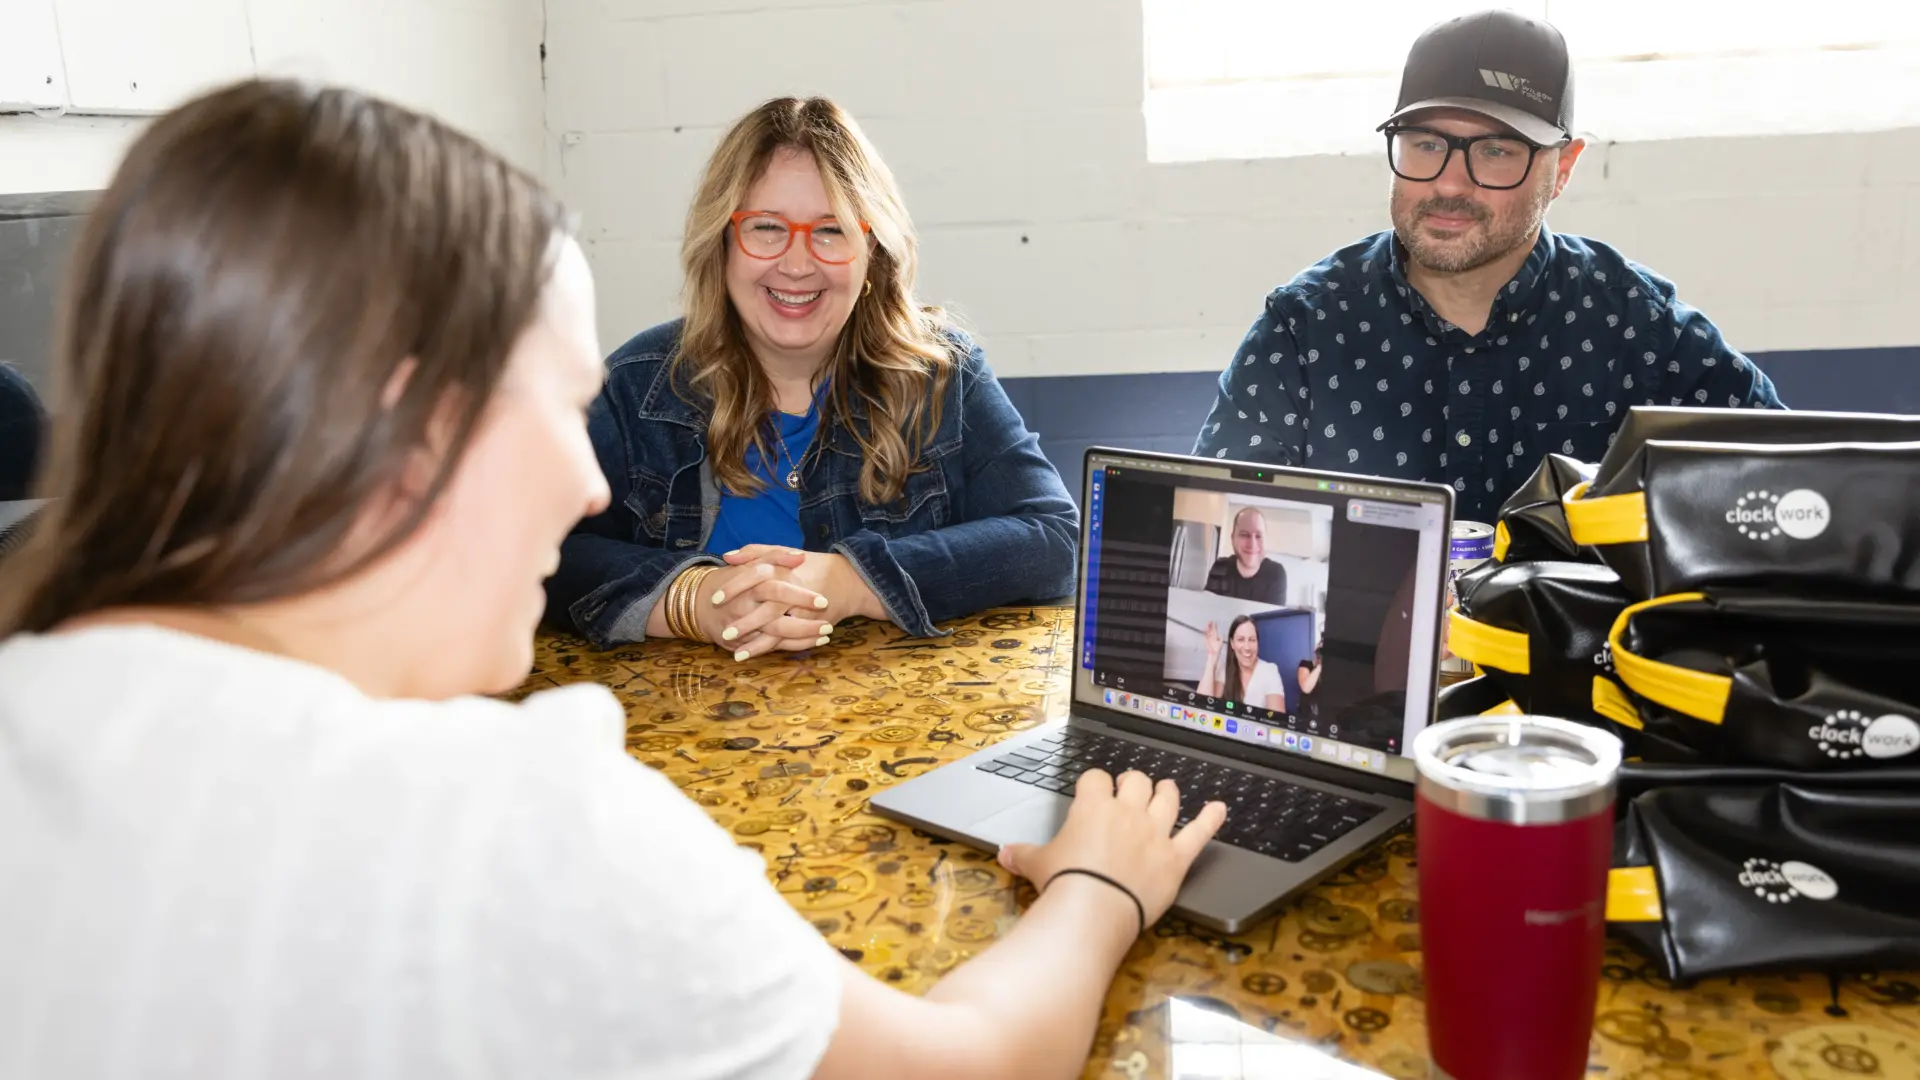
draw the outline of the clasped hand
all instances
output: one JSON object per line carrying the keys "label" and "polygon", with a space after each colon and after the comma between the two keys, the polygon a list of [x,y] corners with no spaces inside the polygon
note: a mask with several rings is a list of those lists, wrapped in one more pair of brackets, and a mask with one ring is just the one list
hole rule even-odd
{"label": "clasped hand", "polygon": [[697,616],[702,632],[741,661],[776,650],[796,651],[828,645],[836,622],[854,615],[885,619],[886,611],[846,556],[756,543],[725,554],[726,565],[709,574],[702,583]]}

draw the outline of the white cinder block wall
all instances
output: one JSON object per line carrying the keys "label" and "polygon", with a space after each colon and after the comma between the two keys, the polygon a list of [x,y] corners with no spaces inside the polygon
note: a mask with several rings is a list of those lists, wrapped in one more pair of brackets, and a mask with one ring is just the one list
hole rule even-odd
{"label": "white cinder block wall", "polygon": [[[822,93],[836,97],[859,118],[900,180],[923,237],[923,293],[960,310],[987,339],[991,361],[1004,377],[1219,369],[1253,318],[1266,291],[1335,247],[1386,225],[1387,168],[1380,156],[1148,165],[1144,132],[1142,12],[1137,0],[547,0],[549,172],[583,220],[600,287],[601,330],[607,348],[676,311],[678,237],[696,173],[724,125],[769,95]],[[1920,344],[1907,297],[1920,285],[1920,129],[1879,134],[1607,144],[1603,131],[1550,220],[1559,229],[1605,239],[1672,278],[1747,351]]]}
{"label": "white cinder block wall", "polygon": [[[64,55],[45,60],[63,67],[67,86],[84,97],[106,82],[170,88],[149,100],[135,94],[115,95],[110,111],[165,109],[193,90],[251,73],[307,76],[345,83],[439,115],[477,136],[529,168],[543,169],[547,153],[540,56],[542,17],[539,0],[55,0]],[[53,112],[0,115],[0,193],[94,189],[105,186],[126,146],[146,121],[140,116],[61,115]],[[0,35],[8,32],[9,3],[44,8],[50,0],[0,1]],[[102,111],[83,100],[74,112]]]}
{"label": "white cinder block wall", "polygon": [[[1142,16],[1138,0],[314,0],[186,0],[185,7],[142,0],[20,0],[89,13],[98,26],[64,26],[68,81],[79,86],[81,68],[135,73],[206,51],[192,27],[240,22],[245,32],[216,35],[241,54],[208,58],[209,82],[246,70],[305,73],[352,83],[438,113],[549,175],[581,214],[600,284],[606,345],[675,312],[679,229],[696,172],[722,126],[768,95],[819,92],[839,97],[863,122],[901,180],[923,235],[924,294],[959,309],[987,339],[996,369],[1010,376],[1218,369],[1254,315],[1265,291],[1331,249],[1385,224],[1386,168],[1378,156],[1148,165],[1144,133]],[[1920,282],[1920,130],[1874,134],[1596,145],[1552,219],[1557,227],[1606,238],[1674,279],[1748,351],[1920,344],[1905,299]],[[141,120],[93,116],[0,116],[0,193],[100,187]]]}

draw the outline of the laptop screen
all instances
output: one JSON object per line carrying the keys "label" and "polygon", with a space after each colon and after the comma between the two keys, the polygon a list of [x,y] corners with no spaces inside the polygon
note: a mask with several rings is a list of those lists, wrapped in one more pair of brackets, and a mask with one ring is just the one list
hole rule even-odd
{"label": "laptop screen", "polygon": [[1082,588],[1075,700],[1281,753],[1412,781],[1416,775],[1407,749],[1432,715],[1451,512],[1450,494],[1440,487],[1345,475],[1093,450],[1085,470]]}

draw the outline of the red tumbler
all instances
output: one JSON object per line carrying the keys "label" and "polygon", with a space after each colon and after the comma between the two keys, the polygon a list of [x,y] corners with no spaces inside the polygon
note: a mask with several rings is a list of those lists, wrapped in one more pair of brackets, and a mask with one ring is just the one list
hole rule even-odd
{"label": "red tumbler", "polygon": [[1432,1074],[1437,1080],[1579,1080],[1584,1077],[1603,956],[1606,886],[1611,859],[1612,809],[1622,747],[1615,737],[1598,729],[1552,718],[1480,716],[1431,725],[1416,737],[1419,898]]}

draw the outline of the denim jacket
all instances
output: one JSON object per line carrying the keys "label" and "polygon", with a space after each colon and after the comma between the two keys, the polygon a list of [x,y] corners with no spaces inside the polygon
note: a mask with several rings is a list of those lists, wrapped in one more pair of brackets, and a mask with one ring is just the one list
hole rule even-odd
{"label": "denim jacket", "polygon": [[[897,625],[916,636],[941,635],[938,625],[1001,604],[1069,595],[1074,587],[1080,518],[1066,488],[993,375],[979,346],[958,331],[949,331],[957,361],[946,386],[940,424],[900,498],[886,505],[867,504],[858,493],[862,454],[851,431],[823,417],[816,452],[805,456],[798,517],[806,549],[845,555]],[[562,545],[559,571],[547,582],[549,622],[575,629],[599,646],[644,640],[647,618],[669,583],[688,566],[720,562],[703,549],[719,509],[719,490],[705,449],[709,408],[677,394],[671,372],[682,326],[675,320],[640,333],[608,357],[606,385],[588,411],[589,432],[612,495],[608,510],[579,524]],[[856,424],[867,419],[856,401]]]}

